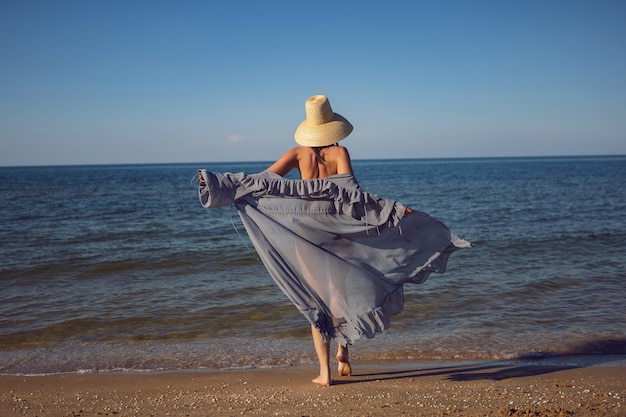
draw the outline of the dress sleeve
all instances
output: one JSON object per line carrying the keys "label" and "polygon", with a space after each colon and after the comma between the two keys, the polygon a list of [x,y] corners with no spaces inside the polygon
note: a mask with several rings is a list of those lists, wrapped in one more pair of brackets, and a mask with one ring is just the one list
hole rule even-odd
{"label": "dress sleeve", "polygon": [[198,176],[201,180],[198,190],[198,195],[202,206],[206,208],[214,208],[226,206],[233,203],[240,198],[246,193],[245,187],[241,186],[241,178],[245,175],[242,173],[237,174],[225,173],[219,173],[209,172],[201,168],[198,172]]}

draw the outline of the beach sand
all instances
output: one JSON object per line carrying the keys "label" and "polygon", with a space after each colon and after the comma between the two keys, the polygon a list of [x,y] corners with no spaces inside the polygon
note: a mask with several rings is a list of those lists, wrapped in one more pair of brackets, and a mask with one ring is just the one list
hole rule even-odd
{"label": "beach sand", "polygon": [[131,372],[23,376],[19,375],[0,375],[0,416],[241,416],[516,416],[626,416],[626,358],[623,354],[602,359],[594,358],[592,364],[580,365],[581,360],[452,363],[426,362],[383,362],[354,364],[354,374],[351,378],[335,379],[332,387],[317,387],[309,381],[316,376],[314,368],[296,368],[219,371]]}

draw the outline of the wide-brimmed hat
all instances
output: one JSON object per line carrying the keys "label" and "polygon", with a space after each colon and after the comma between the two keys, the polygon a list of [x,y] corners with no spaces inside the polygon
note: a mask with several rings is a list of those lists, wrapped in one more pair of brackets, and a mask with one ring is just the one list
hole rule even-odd
{"label": "wide-brimmed hat", "polygon": [[294,135],[295,141],[301,146],[319,147],[331,145],[347,137],[353,131],[353,126],[342,116],[333,112],[327,97],[323,95],[316,95],[307,99],[305,103],[305,108],[306,118],[297,128]]}

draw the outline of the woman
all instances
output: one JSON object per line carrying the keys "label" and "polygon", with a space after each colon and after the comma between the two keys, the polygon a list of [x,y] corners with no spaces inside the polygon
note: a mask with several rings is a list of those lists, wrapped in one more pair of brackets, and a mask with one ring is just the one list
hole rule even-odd
{"label": "woman", "polygon": [[[351,372],[347,346],[362,336],[370,338],[390,327],[390,317],[401,312],[403,307],[403,285],[409,283],[423,283],[432,272],[444,273],[449,254],[458,248],[470,246],[469,242],[459,239],[443,224],[424,213],[414,211],[397,202],[380,198],[361,189],[354,178],[348,150],[336,144],[352,132],[352,126],[345,118],[333,112],[327,97],[318,94],[305,102],[306,118],[295,131],[295,140],[300,146],[291,149],[266,170],[257,174],[222,174],[199,170],[199,196],[203,207],[217,207],[234,203],[254,245],[268,271],[279,287],[311,324],[313,340],[321,371],[312,382],[324,386],[331,385],[330,356],[330,340],[338,339],[338,371],[340,376],[349,376]],[[282,178],[295,167],[300,171],[300,181]]]}
{"label": "woman", "polygon": [[[353,126],[343,117],[333,112],[327,97],[319,94],[308,99],[305,104],[305,110],[307,117],[298,128],[294,136],[297,143],[301,146],[291,149],[267,169],[283,177],[295,167],[299,170],[301,179],[325,178],[339,174],[353,174],[350,158],[347,149],[342,146],[338,146],[337,142],[345,138],[352,132]],[[312,332],[314,344],[320,367],[320,375],[312,381],[321,385],[331,385],[330,362],[330,343],[325,341],[319,331],[312,325]],[[339,376],[351,376],[351,369],[347,346],[338,343],[338,351],[336,356]]]}

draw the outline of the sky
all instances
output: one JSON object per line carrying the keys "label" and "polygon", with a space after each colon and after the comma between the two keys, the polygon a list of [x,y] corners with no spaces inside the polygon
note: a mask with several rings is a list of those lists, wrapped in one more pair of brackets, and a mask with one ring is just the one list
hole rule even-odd
{"label": "sky", "polygon": [[292,133],[304,118],[304,101],[314,94],[327,94],[333,109],[354,124],[354,132],[343,142],[353,159],[589,155],[626,155],[626,0],[519,0],[295,1],[87,0],[0,0],[0,166],[258,161],[273,161],[295,144]]}

